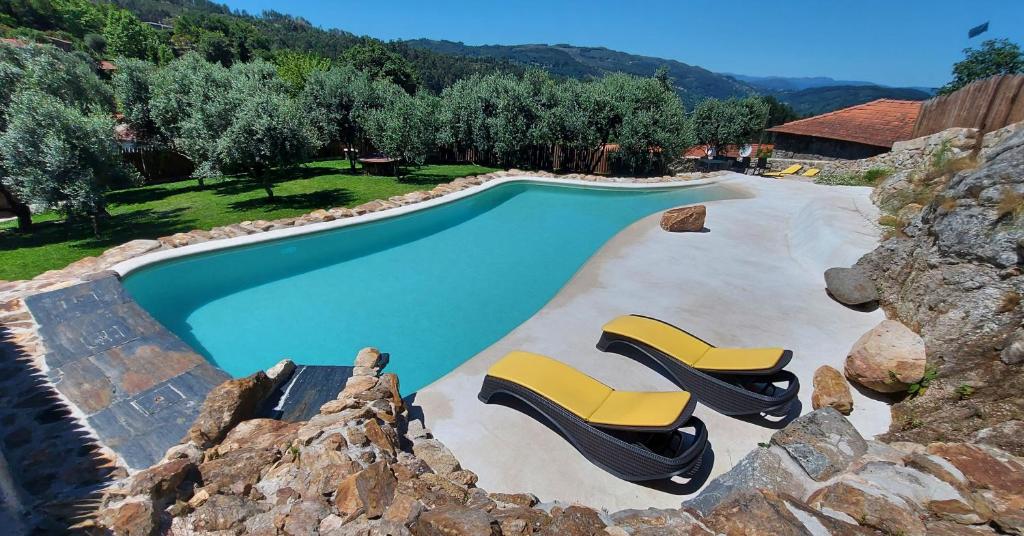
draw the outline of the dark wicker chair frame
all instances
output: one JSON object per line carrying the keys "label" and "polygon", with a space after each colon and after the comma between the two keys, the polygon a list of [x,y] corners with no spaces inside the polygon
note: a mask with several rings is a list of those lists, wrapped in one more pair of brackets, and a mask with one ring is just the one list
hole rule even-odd
{"label": "dark wicker chair frame", "polygon": [[[777,364],[769,369],[725,373],[700,370],[690,366],[678,359],[642,342],[617,334],[604,332],[597,344],[598,350],[614,352],[637,360],[646,364],[651,361],[660,366],[677,385],[693,394],[698,401],[726,415],[750,415],[763,413],[774,416],[785,416],[799,393],[799,381],[795,375],[782,369],[792,360],[792,352],[785,349]],[[661,322],[685,333],[689,333],[673,325],[654,318],[644,317]]]}
{"label": "dark wicker chair frame", "polygon": [[[616,477],[629,481],[643,481],[664,480],[678,475],[691,476],[700,470],[708,444],[708,435],[704,423],[691,415],[696,405],[692,399],[674,423],[666,427],[644,428],[601,426],[589,423],[547,398],[519,384],[486,375],[478,399],[488,404],[496,396],[507,395],[527,405],[542,416],[588,460]],[[694,428],[692,434],[683,433],[682,427]]]}

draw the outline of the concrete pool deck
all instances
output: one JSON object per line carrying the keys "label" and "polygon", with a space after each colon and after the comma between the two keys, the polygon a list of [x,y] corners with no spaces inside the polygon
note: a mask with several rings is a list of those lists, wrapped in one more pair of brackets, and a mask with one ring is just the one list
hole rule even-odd
{"label": "concrete pool deck", "polygon": [[[804,413],[810,410],[812,372],[825,363],[841,370],[849,348],[863,333],[885,318],[881,311],[857,312],[834,302],[824,292],[823,271],[832,266],[849,266],[878,243],[877,209],[869,202],[869,188],[821,186],[798,181],[776,180],[734,174],[719,179],[724,184],[749,191],[751,198],[708,202],[707,232],[675,234],[659,229],[660,212],[636,222],[604,245],[543,309],[506,336],[441,379],[416,393],[414,404],[422,410],[425,425],[458,457],[464,467],[478,473],[481,487],[493,491],[529,491],[544,501],[560,500],[613,509],[676,506],[699,490],[689,486],[646,486],[619,480],[588,462],[573,447],[539,421],[504,406],[483,404],[475,398],[487,368],[508,351],[522,349],[557,358],[616,388],[631,390],[672,390],[676,387],[660,374],[624,357],[600,352],[594,348],[604,323],[617,315],[635,313],[659,317],[720,346],[785,346],[796,354],[788,369],[799,375]],[[767,442],[775,429],[721,415],[701,405],[695,413],[708,425],[715,461],[708,480],[728,470],[760,442]],[[890,423],[889,406],[853,391],[855,409],[849,419],[866,437],[886,431]]]}

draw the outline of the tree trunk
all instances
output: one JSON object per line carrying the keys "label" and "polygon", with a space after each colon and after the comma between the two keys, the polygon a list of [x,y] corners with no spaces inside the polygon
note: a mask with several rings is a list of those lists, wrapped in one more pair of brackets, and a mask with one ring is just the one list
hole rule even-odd
{"label": "tree trunk", "polygon": [[205,186],[204,178],[202,177],[198,177],[197,180],[199,189],[203,189]]}
{"label": "tree trunk", "polygon": [[11,210],[18,219],[18,230],[22,232],[26,232],[30,230],[32,225],[31,212],[29,206],[17,200],[12,193],[0,184],[0,195],[5,199]]}
{"label": "tree trunk", "polygon": [[261,182],[262,182],[263,187],[269,198],[272,202],[274,199],[274,194],[272,186],[273,186],[272,182],[270,181],[268,177],[264,176]]}
{"label": "tree trunk", "polygon": [[353,143],[349,143],[348,148],[347,155],[350,166],[350,170],[353,175],[356,174],[355,157],[355,151]]}

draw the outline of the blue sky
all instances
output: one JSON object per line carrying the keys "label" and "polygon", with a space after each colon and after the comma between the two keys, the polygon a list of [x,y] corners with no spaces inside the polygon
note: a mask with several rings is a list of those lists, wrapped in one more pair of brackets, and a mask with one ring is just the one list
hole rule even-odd
{"label": "blue sky", "polygon": [[[587,1],[401,0],[384,1],[320,0],[226,0],[230,7],[256,13],[270,9],[303,17],[322,27],[333,27],[386,40],[420,38],[445,39],[473,44],[566,43],[585,46],[600,46],[632,53],[669,58],[717,71],[754,75],[821,76],[902,86],[938,86],[948,81],[951,64],[962,57],[961,49],[988,38],[1007,37],[1024,46],[1024,0],[837,0],[759,1],[731,0],[722,2],[594,0]],[[968,41],[967,29],[990,20],[990,32]]]}

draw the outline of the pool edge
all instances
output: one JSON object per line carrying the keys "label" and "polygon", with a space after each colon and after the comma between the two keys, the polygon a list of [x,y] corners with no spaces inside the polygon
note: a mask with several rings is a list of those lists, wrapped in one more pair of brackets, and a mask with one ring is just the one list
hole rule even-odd
{"label": "pool edge", "polygon": [[281,229],[277,229],[246,235],[209,241],[145,254],[117,263],[109,268],[121,279],[145,267],[189,256],[311,234],[393,218],[459,201],[471,197],[498,186],[514,183],[530,183],[591,189],[632,190],[663,190],[703,186],[729,181],[731,173],[697,179],[650,183],[624,182],[598,182],[574,179],[555,179],[527,174],[515,176],[496,178],[467,188],[415,203],[371,212],[351,217]]}

